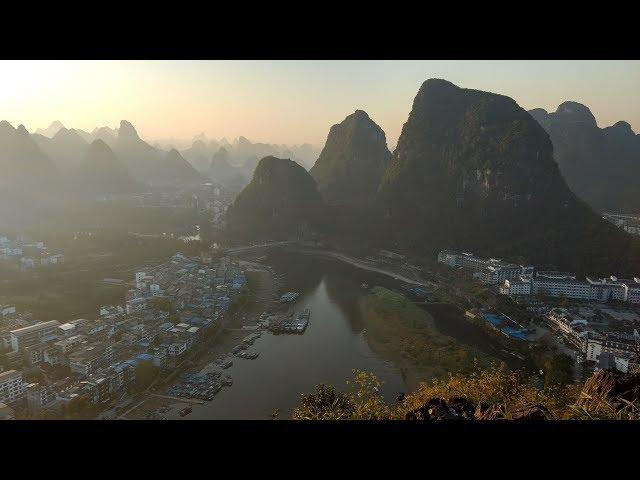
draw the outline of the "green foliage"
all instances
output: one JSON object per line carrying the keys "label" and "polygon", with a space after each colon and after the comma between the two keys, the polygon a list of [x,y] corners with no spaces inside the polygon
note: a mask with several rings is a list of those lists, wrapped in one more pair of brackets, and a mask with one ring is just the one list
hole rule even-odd
{"label": "green foliage", "polygon": [[488,365],[488,358],[483,354],[444,335],[436,329],[434,321],[430,314],[400,294],[381,287],[374,287],[373,294],[360,300],[363,321],[367,329],[367,339],[373,348],[408,367],[418,379],[423,380],[443,375],[452,371],[470,371],[474,366],[476,361]]}
{"label": "green foliage", "polygon": [[544,374],[545,372],[545,388],[554,388],[563,387],[573,382],[573,373],[574,362],[571,357],[565,354],[556,354],[545,363]]}
{"label": "green foliage", "polygon": [[563,294],[561,294],[558,298],[557,302],[557,306],[561,308],[565,308],[568,304],[568,298]]}
{"label": "green foliage", "polygon": [[572,407],[578,396],[578,390],[572,385],[548,391],[538,389],[532,385],[518,372],[509,371],[504,365],[493,364],[489,369],[477,366],[473,373],[451,373],[443,378],[435,379],[428,383],[421,383],[415,391],[407,395],[401,402],[391,405],[387,404],[379,393],[380,381],[372,374],[354,371],[354,384],[356,388],[346,392],[337,391],[333,386],[317,385],[315,394],[303,395],[301,403],[294,411],[293,419],[320,419],[324,420],[337,419],[404,419],[407,413],[420,407],[432,398],[442,398],[448,401],[454,398],[464,398],[474,403],[497,404],[505,405],[506,418],[510,418],[510,409],[520,402],[540,403],[547,407],[555,419],[569,418],[572,414]]}
{"label": "green foliage", "polygon": [[59,413],[62,419],[89,419],[94,417],[97,411],[98,410],[87,395],[82,395],[73,399],[67,403],[61,405]]}
{"label": "green foliage", "polygon": [[337,391],[334,387],[320,384],[316,386],[315,393],[301,395],[301,403],[293,412],[293,418],[300,420],[343,420],[351,418],[355,410],[355,406],[350,398],[347,394]]}
{"label": "green foliage", "polygon": [[141,391],[147,388],[153,381],[156,377],[160,369],[154,365],[151,361],[141,361],[137,366],[135,370],[135,388],[137,391]]}
{"label": "green foliage", "polygon": [[168,312],[173,312],[170,299],[167,297],[153,297],[148,303],[149,308],[163,311]]}

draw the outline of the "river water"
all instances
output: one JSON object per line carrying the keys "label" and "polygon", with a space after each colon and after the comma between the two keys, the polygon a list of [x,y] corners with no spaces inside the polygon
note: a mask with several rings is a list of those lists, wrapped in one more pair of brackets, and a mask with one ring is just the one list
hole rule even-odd
{"label": "river water", "polygon": [[[275,335],[265,331],[251,349],[261,353],[256,360],[233,358],[233,366],[224,372],[233,376],[233,386],[223,388],[213,400],[202,405],[194,405],[192,413],[184,418],[191,419],[268,419],[277,408],[280,413],[279,418],[290,418],[291,411],[299,402],[301,393],[310,393],[318,383],[329,383],[341,389],[347,388],[346,381],[353,379],[353,370],[358,369],[373,373],[383,382],[381,392],[387,401],[392,402],[398,392],[405,392],[407,388],[403,374],[397,366],[375,354],[367,344],[358,306],[359,297],[368,293],[362,284],[398,289],[401,283],[384,275],[360,269],[338,261],[275,250],[270,252],[266,261],[279,274],[283,274],[284,289],[302,293],[293,306],[297,312],[310,306],[311,316],[308,328],[303,335]],[[458,315],[433,311],[436,324],[442,332],[454,337],[460,329],[461,340],[493,354],[491,339],[482,329],[468,323]]]}

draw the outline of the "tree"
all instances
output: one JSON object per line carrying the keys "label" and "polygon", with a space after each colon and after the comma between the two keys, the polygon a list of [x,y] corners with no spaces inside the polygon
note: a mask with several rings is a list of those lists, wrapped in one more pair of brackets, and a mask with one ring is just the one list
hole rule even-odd
{"label": "tree", "polygon": [[557,354],[545,363],[545,388],[550,388],[563,387],[573,382],[574,373],[573,371],[574,361],[568,354]]}
{"label": "tree", "polygon": [[135,388],[139,391],[146,389],[153,381],[157,374],[159,369],[150,361],[141,361],[137,366],[135,370]]}
{"label": "tree", "polygon": [[165,297],[156,297],[149,300],[149,308],[168,312],[172,312],[171,302],[169,298]]}
{"label": "tree", "polygon": [[293,418],[301,420],[332,420],[349,419],[355,411],[355,407],[349,396],[344,393],[336,391],[335,387],[320,384],[316,386],[315,393],[301,395],[301,404],[293,411]]}
{"label": "tree", "polygon": [[557,306],[561,308],[565,308],[568,304],[568,298],[563,294],[561,294],[558,298]]}

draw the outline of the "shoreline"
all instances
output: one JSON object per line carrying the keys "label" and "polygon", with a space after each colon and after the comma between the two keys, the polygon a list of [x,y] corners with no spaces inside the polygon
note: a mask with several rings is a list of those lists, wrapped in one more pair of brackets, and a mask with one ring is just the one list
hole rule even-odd
{"label": "shoreline", "polygon": [[396,280],[415,285],[422,286],[426,286],[426,282],[422,279],[418,280],[409,278],[404,275],[381,267],[361,259],[356,258],[339,252],[327,250],[316,249],[305,247],[285,246],[284,249],[298,253],[308,255],[314,255],[341,261],[357,268],[382,274],[390,277]]}

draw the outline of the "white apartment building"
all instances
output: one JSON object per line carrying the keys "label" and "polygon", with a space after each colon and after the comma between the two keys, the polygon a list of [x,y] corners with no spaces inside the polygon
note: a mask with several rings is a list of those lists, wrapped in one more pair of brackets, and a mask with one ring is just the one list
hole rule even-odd
{"label": "white apartment building", "polygon": [[488,284],[499,284],[508,279],[517,279],[523,272],[523,267],[519,265],[507,263],[499,259],[492,258],[486,259],[474,256],[471,252],[462,252],[460,253],[448,250],[441,250],[438,255],[438,261],[452,267],[461,267],[466,270],[473,272],[473,276],[482,282]]}
{"label": "white apartment building", "polygon": [[500,287],[500,293],[506,295],[512,296],[525,295],[530,295],[532,282],[531,278],[521,277],[514,279],[507,279],[503,281]]}
{"label": "white apartment building", "polygon": [[40,322],[34,325],[10,331],[11,346],[13,351],[18,351],[22,350],[27,346],[33,345],[45,341],[52,339],[57,338],[59,322],[55,320],[44,322]]}
{"label": "white apartment building", "polygon": [[22,373],[15,370],[10,370],[5,372],[0,373],[0,402],[5,403],[12,403],[21,400],[25,395],[25,385],[23,381]]}
{"label": "white apartment building", "polygon": [[633,279],[626,279],[618,278],[614,276],[607,277],[609,278],[593,279],[587,277],[587,281],[595,285],[599,285],[608,290],[608,294],[612,300],[616,300],[624,302],[636,303],[640,303],[640,278],[636,277]]}
{"label": "white apartment building", "polygon": [[636,357],[636,353],[635,349],[640,345],[640,337],[635,330],[634,335],[616,334],[611,333],[605,334],[590,334],[587,342],[586,353],[587,360],[594,361],[598,361],[600,354],[604,353],[622,357]]}
{"label": "white apartment building", "polygon": [[188,347],[186,339],[181,341],[174,342],[167,345],[167,355],[172,356],[179,356],[186,352]]}
{"label": "white apartment building", "polygon": [[554,297],[564,296],[568,298],[585,300],[600,301],[607,301],[607,297],[603,294],[603,290],[600,285],[595,285],[585,281],[581,281],[571,278],[550,277],[537,273],[533,278],[533,283],[532,294]]}
{"label": "white apartment building", "polygon": [[42,386],[37,383],[33,383],[26,385],[26,394],[28,410],[32,413],[37,413],[46,408],[53,406],[56,402],[56,396],[55,392],[44,386]]}

